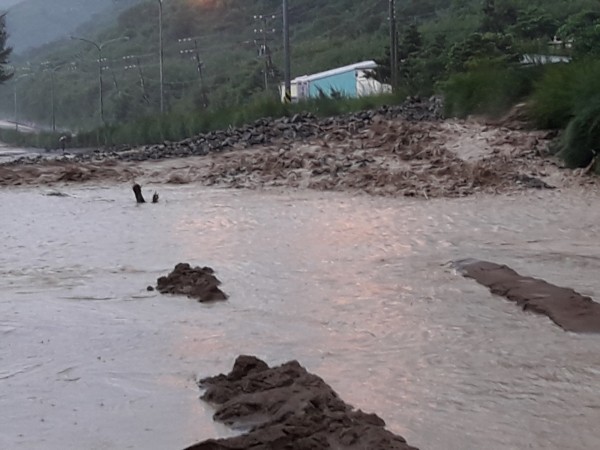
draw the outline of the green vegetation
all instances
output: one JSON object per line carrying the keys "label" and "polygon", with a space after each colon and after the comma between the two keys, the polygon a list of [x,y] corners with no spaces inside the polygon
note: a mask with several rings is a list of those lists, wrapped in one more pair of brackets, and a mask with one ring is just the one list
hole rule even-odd
{"label": "green vegetation", "polygon": [[[303,112],[310,112],[319,117],[335,116],[400,103],[406,95],[392,94],[371,97],[335,99],[324,97],[297,104],[286,105],[271,96],[256,96],[251,103],[241,107],[211,111],[199,111],[195,114],[168,113],[163,116],[149,116],[121,125],[113,125],[78,134],[73,137],[70,146],[81,147],[95,146],[99,143],[110,146],[123,144],[132,145],[140,145],[168,141],[177,141],[204,132],[225,129],[231,126],[241,126],[262,118],[272,118],[290,116]],[[17,133],[14,129],[6,130],[0,129],[0,140],[17,146],[46,148],[51,149],[58,148],[58,140],[62,133],[43,132],[35,134]]]}
{"label": "green vegetation", "polygon": [[513,105],[526,99],[531,92],[533,84],[541,71],[539,67],[518,68],[512,66],[506,67],[491,64],[486,66],[480,66],[464,73],[458,73],[442,84],[441,87],[445,93],[445,107],[446,115],[451,116],[464,117],[471,114],[498,116],[510,109]]}
{"label": "green vegetation", "polygon": [[[597,128],[593,118],[597,108],[600,67],[593,59],[600,53],[600,6],[596,0],[398,0],[400,68],[396,92],[414,95],[444,94],[449,115],[488,114],[497,116],[507,111],[515,102],[528,101],[532,118],[538,126],[565,129],[561,153],[572,166],[589,163]],[[157,1],[147,0],[122,13],[113,27],[98,29],[90,27],[84,37],[107,45],[103,47],[105,116],[109,126],[90,132],[77,132],[79,144],[136,144],[178,139],[203,131],[246,123],[262,116],[281,116],[305,109],[322,114],[335,114],[378,104],[382,99],[353,101],[349,99],[321,99],[288,108],[279,102],[277,88],[282,79],[281,20],[281,0],[175,0],[164,3],[166,106],[169,113],[159,117]],[[383,81],[390,81],[388,37],[388,0],[305,0],[292,3],[293,76],[310,73],[366,59],[376,59],[381,65],[374,76]],[[36,123],[49,124],[52,110],[49,93],[54,91],[57,126],[79,130],[93,129],[101,122],[98,110],[98,50],[88,43],[70,40],[53,44],[27,56],[31,75],[18,81],[20,115]],[[574,59],[570,64],[522,64],[525,55],[564,56]],[[12,87],[0,91],[0,113],[11,114]],[[563,45],[549,45],[556,35]],[[268,31],[265,35],[253,32],[262,28]],[[265,37],[268,49],[260,49]],[[264,13],[265,21],[254,19]]]}
{"label": "green vegetation", "polygon": [[7,40],[7,36],[5,24],[5,15],[0,15],[0,85],[9,79],[10,79],[12,75],[10,71],[7,70],[6,65],[8,63],[8,59],[11,52],[11,48],[7,46],[6,42]]}

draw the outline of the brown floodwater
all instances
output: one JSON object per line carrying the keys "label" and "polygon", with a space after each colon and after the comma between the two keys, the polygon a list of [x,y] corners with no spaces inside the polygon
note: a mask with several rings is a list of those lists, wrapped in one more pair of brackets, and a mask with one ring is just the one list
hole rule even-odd
{"label": "brown floodwater", "polygon": [[[0,449],[178,449],[202,439],[233,433],[211,420],[212,408],[200,401],[195,379],[229,370],[238,354],[254,354],[275,365],[294,358],[326,380],[349,404],[381,416],[392,430],[422,449],[600,449],[600,336],[567,334],[544,317],[526,313],[452,270],[449,261],[471,257],[508,264],[518,271],[600,298],[600,196],[592,193],[548,192],[522,195],[422,201],[312,192],[257,192],[209,189],[198,186],[160,186],[161,203],[136,205],[129,185],[60,187],[66,197],[46,196],[53,188],[0,190]],[[145,290],[182,261],[214,267],[230,300],[210,305]]]}

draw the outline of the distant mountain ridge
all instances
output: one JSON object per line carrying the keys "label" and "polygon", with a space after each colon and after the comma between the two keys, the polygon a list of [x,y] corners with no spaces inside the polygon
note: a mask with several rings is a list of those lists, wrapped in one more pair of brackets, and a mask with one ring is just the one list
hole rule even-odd
{"label": "distant mountain ridge", "polygon": [[34,48],[68,35],[98,14],[110,14],[113,10],[115,15],[124,9],[142,0],[24,0],[9,8],[6,20],[9,37],[9,45],[18,53]]}

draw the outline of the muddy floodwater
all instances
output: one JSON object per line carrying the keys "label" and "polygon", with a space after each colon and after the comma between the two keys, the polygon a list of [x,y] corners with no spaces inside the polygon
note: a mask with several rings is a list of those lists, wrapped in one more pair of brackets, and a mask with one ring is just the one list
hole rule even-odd
{"label": "muddy floodwater", "polygon": [[[511,196],[490,196],[426,201],[312,192],[251,192],[235,190],[210,190],[193,184],[182,187],[160,186],[161,203],[136,205],[129,185],[2,189],[0,198],[0,449],[178,449],[210,437],[226,436],[232,432],[211,420],[213,410],[198,399],[197,378],[229,371],[237,354],[255,354],[273,365],[295,359],[329,383],[347,403],[381,416],[392,430],[422,449],[600,449],[600,336],[566,333],[542,316],[525,313],[472,281],[455,274],[447,262],[469,257],[509,264],[516,270],[600,299],[600,195],[552,191]],[[230,300],[209,305],[145,290],[180,262],[212,266]],[[46,196],[57,189],[68,196]]]}

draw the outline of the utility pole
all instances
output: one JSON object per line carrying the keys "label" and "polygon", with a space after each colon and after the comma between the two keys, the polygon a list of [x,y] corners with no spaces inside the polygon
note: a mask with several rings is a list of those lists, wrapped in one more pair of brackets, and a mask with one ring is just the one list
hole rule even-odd
{"label": "utility pole", "polygon": [[284,60],[285,58],[284,66],[285,88],[284,99],[285,103],[291,103],[291,62],[290,39],[290,32],[289,13],[288,0],[283,0],[283,24],[284,46]]}
{"label": "utility pole", "polygon": [[[146,89],[146,85],[143,70],[142,64],[139,56],[133,55],[129,55],[121,58],[125,61],[130,63],[124,66],[124,70],[130,70],[137,69],[139,81],[139,85],[141,90],[142,95],[142,99],[148,104],[151,102],[147,94]],[[134,60],[134,62],[128,62]]]}
{"label": "utility pole", "polygon": [[53,133],[56,132],[56,125],[55,104],[55,74],[56,70],[52,68],[51,73],[51,115],[52,129]]}
{"label": "utility pole", "polygon": [[389,28],[390,32],[390,63],[391,79],[392,89],[396,90],[398,79],[397,81],[398,65],[398,52],[396,22],[396,17],[395,0],[389,0],[389,18],[390,24]]}
{"label": "utility pole", "polygon": [[129,40],[129,37],[124,37],[112,39],[103,43],[99,44],[91,40],[84,38],[73,36],[70,38],[74,40],[79,40],[85,42],[94,46],[98,52],[98,66],[99,74],[98,72],[99,82],[99,94],[100,114],[102,123],[105,127],[106,124],[104,115],[103,84],[103,62],[102,51],[105,45],[114,42],[125,40]]}
{"label": "utility pole", "polygon": [[157,0],[159,8],[159,57],[160,97],[160,111],[162,115],[164,112],[164,59],[163,36],[163,9],[162,0]]}
{"label": "utility pole", "polygon": [[264,75],[265,91],[268,91],[269,87],[269,75],[272,71],[272,63],[270,49],[268,45],[268,40],[267,35],[272,34],[276,32],[275,28],[268,29],[269,21],[275,19],[276,15],[265,16],[267,15],[255,15],[253,19],[261,21],[261,28],[258,29],[254,29],[254,33],[258,34],[258,33],[262,34],[262,42],[259,47],[259,57],[264,58],[265,64]]}
{"label": "utility pole", "polygon": [[182,38],[178,40],[181,43],[194,42],[194,48],[192,49],[189,48],[180,50],[180,54],[184,56],[188,54],[192,54],[191,59],[195,61],[196,65],[196,69],[198,73],[200,82],[200,88],[202,97],[203,107],[208,107],[208,101],[205,89],[204,80],[204,72],[203,70],[204,64],[200,57],[199,47],[197,38],[188,37],[186,38]]}

